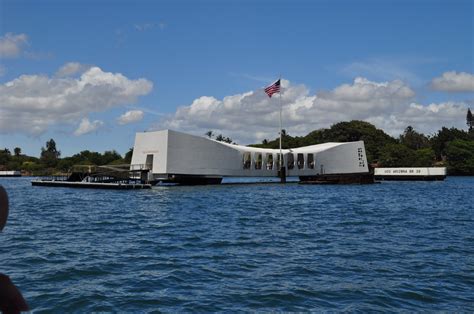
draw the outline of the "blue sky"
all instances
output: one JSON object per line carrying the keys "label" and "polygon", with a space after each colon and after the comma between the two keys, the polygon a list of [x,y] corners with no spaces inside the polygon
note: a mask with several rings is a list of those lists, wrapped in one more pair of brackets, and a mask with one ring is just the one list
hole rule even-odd
{"label": "blue sky", "polygon": [[[443,125],[463,128],[466,107],[474,107],[474,25],[473,1],[156,1],[0,1],[0,92],[0,147],[21,147],[24,153],[38,156],[41,148],[49,138],[54,138],[65,157],[86,149],[100,152],[115,149],[122,154],[132,147],[135,131],[170,128],[200,135],[208,129],[229,136],[240,143],[246,144],[278,136],[278,99],[267,99],[260,89],[282,75],[283,85],[284,126],[290,134],[297,135],[343,120],[362,119],[373,123],[395,136],[409,124],[429,135]],[[116,119],[130,111],[120,122]]]}

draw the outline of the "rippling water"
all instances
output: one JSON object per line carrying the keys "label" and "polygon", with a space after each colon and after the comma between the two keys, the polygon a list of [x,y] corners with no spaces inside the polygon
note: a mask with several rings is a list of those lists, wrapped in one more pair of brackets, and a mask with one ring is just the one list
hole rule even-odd
{"label": "rippling water", "polygon": [[271,184],[182,187],[155,187],[151,190],[125,191],[32,187],[29,178],[0,178],[10,197],[10,218],[0,238],[0,272],[7,273],[22,291],[30,306],[35,312],[108,311],[190,311],[199,312],[230,311],[389,310],[419,310],[474,311],[474,178],[449,177],[445,182],[396,182],[373,185],[321,186],[290,184],[285,185]]}

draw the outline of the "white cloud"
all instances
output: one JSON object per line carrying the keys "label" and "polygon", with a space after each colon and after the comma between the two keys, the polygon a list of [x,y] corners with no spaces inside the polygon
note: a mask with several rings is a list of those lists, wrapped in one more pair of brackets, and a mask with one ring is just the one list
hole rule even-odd
{"label": "white cloud", "polygon": [[146,31],[152,29],[156,27],[156,24],[154,23],[144,23],[140,24],[135,24],[134,27],[136,30],[141,31]]}
{"label": "white cloud", "polygon": [[270,82],[275,78],[269,77],[257,76],[245,73],[243,73],[229,72],[228,74],[233,77],[241,78],[253,81],[259,82],[264,84],[268,84],[268,82]]}
{"label": "white cloud", "polygon": [[[425,106],[413,102],[414,92],[408,85],[398,80],[387,82],[375,82],[362,78],[357,78],[350,84],[344,84],[329,91],[320,92],[316,95],[310,95],[305,85],[293,85],[288,81],[282,80],[283,127],[292,135],[304,135],[313,130],[329,126],[334,123],[356,119],[371,122],[393,135],[398,135],[410,124],[420,132],[431,133],[443,126],[463,127],[466,109],[466,105],[462,103],[452,103],[432,104]],[[217,99],[210,96],[203,96],[194,100],[190,105],[178,108],[175,114],[167,117],[155,125],[152,129],[168,128],[202,135],[208,130],[224,134],[243,144],[259,142],[265,138],[270,139],[276,138],[279,126],[279,97],[268,98],[262,89]]]}
{"label": "white cloud", "polygon": [[128,111],[122,115],[117,119],[119,124],[123,125],[131,123],[137,122],[143,119],[143,115],[144,115],[143,111],[139,110],[130,110],[132,111]]}
{"label": "white cloud", "polygon": [[119,73],[105,72],[97,67],[92,67],[77,78],[68,77],[64,78],[50,77],[42,75],[23,75],[13,80],[0,85],[0,133],[23,133],[33,135],[38,135],[46,131],[49,127],[61,124],[72,124],[92,112],[102,112],[111,108],[135,103],[139,96],[146,95],[152,90],[153,84],[149,81],[143,78],[132,80]]}
{"label": "white cloud", "polygon": [[417,75],[404,64],[398,62],[381,59],[373,59],[375,60],[364,61],[360,61],[354,62],[345,66],[341,70],[341,72],[351,77],[359,75],[364,75],[374,79],[389,80],[394,79],[398,79],[413,82],[421,82]]}
{"label": "white cloud", "polygon": [[450,71],[451,72],[446,72],[440,77],[434,78],[432,81],[432,85],[433,89],[441,91],[452,92],[474,92],[474,75],[469,73],[464,72],[460,72]]}
{"label": "white cloud", "polygon": [[167,24],[164,22],[160,22],[158,23],[147,23],[135,24],[133,25],[134,29],[141,32],[151,30],[157,27],[161,30],[163,30],[166,28]]}
{"label": "white cloud", "polygon": [[28,35],[21,33],[23,34],[6,33],[4,36],[0,37],[0,57],[17,57],[21,52],[24,47],[28,45]]}
{"label": "white cloud", "polygon": [[46,60],[51,59],[54,57],[54,54],[50,52],[39,52],[29,51],[25,51],[23,54],[26,58],[38,61],[42,60]]}
{"label": "white cloud", "polygon": [[58,77],[64,77],[73,76],[77,74],[81,74],[83,73],[92,67],[93,66],[81,64],[77,62],[70,62],[68,63],[67,63],[58,70],[55,75]]}
{"label": "white cloud", "polygon": [[402,133],[405,128],[410,125],[414,127],[418,131],[428,134],[432,134],[438,130],[443,126],[449,127],[456,127],[461,129],[465,127],[465,117],[467,108],[467,104],[460,102],[445,102],[440,104],[432,103],[428,105],[423,105],[416,103],[411,103],[403,106],[399,112],[394,112],[388,115],[382,115],[370,117],[365,120],[372,123],[394,135],[398,135]]}
{"label": "white cloud", "polygon": [[363,76],[373,80],[379,80],[388,81],[397,79],[417,86],[425,84],[425,82],[416,72],[420,72],[420,68],[430,66],[434,63],[439,62],[439,60],[434,58],[406,57],[378,57],[355,61],[335,69],[351,78],[357,76]]}
{"label": "white cloud", "polygon": [[104,125],[103,121],[97,120],[90,122],[88,118],[83,118],[77,129],[74,131],[74,135],[78,136],[86,134],[97,130]]}

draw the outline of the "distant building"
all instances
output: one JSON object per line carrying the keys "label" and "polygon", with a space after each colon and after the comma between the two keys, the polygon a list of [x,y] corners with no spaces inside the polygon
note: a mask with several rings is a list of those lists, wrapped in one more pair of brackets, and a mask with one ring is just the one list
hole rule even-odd
{"label": "distant building", "polygon": [[[216,141],[208,138],[191,135],[170,130],[136,133],[131,166],[131,170],[143,168],[150,169],[148,181],[167,181],[181,183],[219,183],[223,177],[278,177],[280,152],[278,149],[266,149],[243,146]],[[282,149],[284,166],[288,177],[311,177],[319,175],[356,174],[368,174],[368,168],[365,149],[363,141],[343,143],[327,143],[291,149]]]}

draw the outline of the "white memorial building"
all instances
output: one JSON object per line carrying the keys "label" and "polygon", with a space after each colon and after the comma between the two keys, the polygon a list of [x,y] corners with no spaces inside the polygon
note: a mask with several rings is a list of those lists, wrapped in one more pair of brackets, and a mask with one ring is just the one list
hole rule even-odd
{"label": "white memorial building", "polygon": [[[223,177],[278,177],[280,167],[280,150],[257,148],[225,143],[211,139],[187,134],[170,130],[136,133],[131,166],[131,170],[144,169],[149,169],[148,181],[156,182],[160,181],[193,184],[220,183]],[[303,180],[320,176],[327,176],[361,175],[368,174],[368,168],[365,150],[363,141],[342,143],[327,143],[297,148],[282,150],[284,172],[287,177],[298,177]]]}

